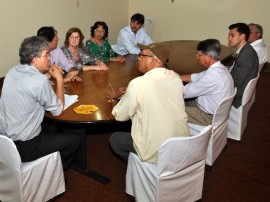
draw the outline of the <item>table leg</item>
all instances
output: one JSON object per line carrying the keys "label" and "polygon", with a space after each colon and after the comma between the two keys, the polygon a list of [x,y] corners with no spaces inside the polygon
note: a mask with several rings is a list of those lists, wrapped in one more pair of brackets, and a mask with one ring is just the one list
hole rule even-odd
{"label": "table leg", "polygon": [[82,139],[82,143],[81,147],[78,152],[71,165],[71,169],[72,168],[81,173],[103,184],[107,184],[110,180],[110,179],[94,171],[88,169],[87,166],[87,160],[86,141],[86,129],[82,128],[83,129],[77,129],[81,132],[80,133]]}

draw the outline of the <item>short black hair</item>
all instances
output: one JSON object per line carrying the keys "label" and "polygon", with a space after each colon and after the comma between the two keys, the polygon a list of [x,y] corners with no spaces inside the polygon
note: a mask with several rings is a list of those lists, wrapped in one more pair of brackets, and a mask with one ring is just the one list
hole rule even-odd
{"label": "short black hair", "polygon": [[53,28],[55,27],[49,26],[50,27],[43,26],[45,27],[41,27],[37,32],[37,36],[40,36],[45,38],[48,42],[52,42],[53,39],[57,33],[57,31]]}
{"label": "short black hair", "polygon": [[231,24],[229,27],[230,30],[236,28],[237,28],[237,32],[241,34],[245,34],[245,38],[247,42],[250,34],[250,30],[248,25],[244,23],[234,23],[236,24]]}
{"label": "short black hair", "polygon": [[144,23],[144,15],[139,13],[134,14],[131,18],[131,22],[137,22],[139,24],[143,25]]}

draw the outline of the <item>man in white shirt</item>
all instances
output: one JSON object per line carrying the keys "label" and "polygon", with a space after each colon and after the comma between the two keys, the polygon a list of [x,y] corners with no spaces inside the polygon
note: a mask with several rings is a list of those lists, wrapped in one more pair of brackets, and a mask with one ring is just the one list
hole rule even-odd
{"label": "man in white shirt", "polygon": [[150,36],[148,35],[143,27],[144,23],[144,15],[137,13],[131,17],[130,25],[125,27],[124,28],[120,30],[117,41],[117,44],[113,45],[112,44],[112,49],[117,53],[121,55],[132,54],[138,54],[140,53],[140,49],[138,48],[137,43],[147,45],[153,42]]}
{"label": "man in white shirt", "polygon": [[[183,85],[179,75],[172,71],[165,68],[169,57],[169,50],[164,46],[160,45],[156,45],[153,47],[145,47],[139,55],[139,69],[144,75],[136,78],[131,81],[128,86],[125,93],[117,105],[113,109],[112,113],[117,121],[126,121],[130,119],[132,120],[132,124],[131,133],[125,132],[117,132],[112,134],[110,138],[110,144],[114,152],[116,152],[123,160],[128,161],[129,152],[136,153],[142,161],[153,163],[157,163],[158,154],[161,144],[171,137],[184,136],[189,136],[189,130],[187,124],[187,117],[185,110],[183,95]],[[111,99],[118,97],[117,92],[111,85],[108,92],[108,98]]]}
{"label": "man in white shirt", "polygon": [[196,100],[186,102],[186,112],[188,116],[188,122],[203,125],[208,125],[212,123],[213,114],[222,100],[229,97],[233,95],[234,91],[234,82],[230,73],[224,65],[219,61],[219,57],[221,49],[221,46],[219,41],[215,39],[207,39],[199,43],[197,47],[197,57],[200,64],[206,68],[206,70],[202,72],[184,75],[180,76],[183,82],[189,82],[184,88],[184,98],[196,98]]}
{"label": "man in white shirt", "polygon": [[248,41],[253,48],[254,48],[258,55],[259,61],[259,65],[262,65],[268,61],[268,51],[266,46],[262,39],[263,37],[263,30],[262,26],[258,24],[251,23],[249,24],[250,34],[248,40]]}

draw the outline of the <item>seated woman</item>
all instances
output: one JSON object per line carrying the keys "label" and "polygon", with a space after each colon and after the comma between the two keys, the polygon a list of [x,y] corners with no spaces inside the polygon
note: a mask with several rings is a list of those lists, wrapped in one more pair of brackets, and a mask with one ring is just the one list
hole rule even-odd
{"label": "seated woman", "polygon": [[83,42],[84,36],[79,28],[74,27],[69,29],[66,34],[65,42],[63,43],[66,45],[61,48],[63,52],[71,63],[80,71],[95,70],[107,70],[108,68],[102,61],[97,59],[98,58],[94,56],[89,53],[83,49]]}
{"label": "seated woman", "polygon": [[85,49],[97,57],[101,60],[105,62],[114,61],[124,62],[125,58],[122,56],[118,56],[118,54],[114,52],[109,43],[107,39],[108,35],[108,27],[106,23],[105,22],[97,21],[91,28],[91,39],[86,41]]}

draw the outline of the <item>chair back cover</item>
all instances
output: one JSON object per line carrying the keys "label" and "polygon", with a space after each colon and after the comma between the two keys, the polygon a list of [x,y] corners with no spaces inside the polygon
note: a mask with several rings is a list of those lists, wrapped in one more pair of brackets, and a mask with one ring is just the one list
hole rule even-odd
{"label": "chair back cover", "polygon": [[259,69],[258,73],[259,75],[265,63],[261,63],[260,65],[259,63]]}
{"label": "chair back cover", "polygon": [[234,108],[236,107],[232,106],[229,117],[227,137],[235,140],[240,141],[245,128],[247,124],[248,113],[251,107],[251,102],[252,102],[255,91],[256,86],[259,76],[259,74],[257,77],[249,81],[244,91],[242,99],[242,103],[240,107],[238,108]]}
{"label": "chair back cover", "polygon": [[147,33],[151,38],[152,36],[152,35],[154,28],[154,24],[153,20],[149,19],[151,18],[146,17],[144,23],[144,27]]}
{"label": "chair back cover", "polygon": [[257,77],[251,80],[250,80],[245,89],[243,94],[242,101],[242,106],[246,105],[251,99],[256,87],[256,86],[259,76],[257,76]]}
{"label": "chair back cover", "polygon": [[171,138],[164,143],[161,147],[159,154],[158,160],[157,181],[157,201],[161,202],[166,201],[195,201],[201,199],[202,193],[204,175],[206,154],[209,141],[211,133],[212,126],[207,126],[197,135],[189,137],[177,137]]}
{"label": "chair back cover", "polygon": [[135,196],[137,202],[151,202],[155,201],[164,202],[176,202],[195,201],[200,199],[202,195],[203,182],[204,176],[206,152],[211,132],[212,127],[211,125],[206,127],[201,131],[199,132],[195,130],[191,131],[191,137],[174,137],[169,139],[163,143],[159,152],[158,163],[154,164],[141,161],[136,154],[130,153],[128,163],[126,178],[126,193]]}
{"label": "chair back cover", "polygon": [[206,149],[208,145],[209,140],[211,131],[211,126],[208,126],[202,130],[199,135],[188,137],[176,137],[170,138],[162,144],[161,148],[159,152],[158,161],[158,174],[160,177],[170,175],[178,172],[206,158]]}
{"label": "chair back cover", "polygon": [[0,135],[0,201],[7,202],[31,202],[35,201],[39,202],[47,201],[60,194],[65,191],[65,184],[64,180],[63,169],[61,159],[59,152],[52,153],[30,162],[22,162],[16,146],[12,140],[5,136]]}
{"label": "chair back cover", "polygon": [[220,126],[224,123],[227,122],[228,122],[229,115],[230,113],[230,108],[231,110],[233,100],[237,92],[237,88],[235,88],[234,94],[231,96],[222,100],[215,112],[213,116],[212,125],[213,128],[211,129],[214,131]]}
{"label": "chair back cover", "polygon": [[[21,167],[21,159],[16,147],[13,141],[7,137],[0,134],[0,201],[2,200],[3,202],[7,201],[21,201],[21,177],[20,173]],[[9,198],[12,197],[12,200]],[[8,194],[10,197],[7,196]]]}

